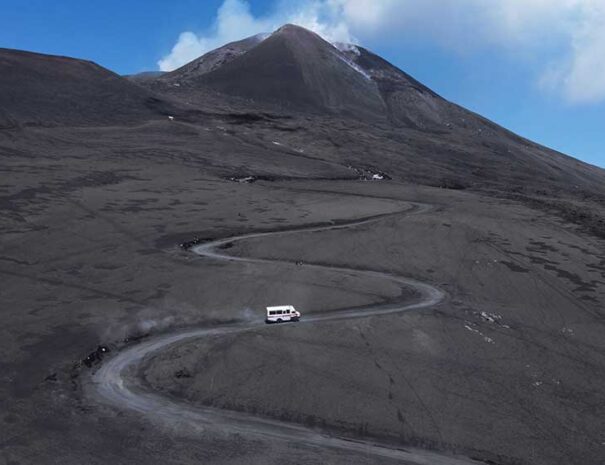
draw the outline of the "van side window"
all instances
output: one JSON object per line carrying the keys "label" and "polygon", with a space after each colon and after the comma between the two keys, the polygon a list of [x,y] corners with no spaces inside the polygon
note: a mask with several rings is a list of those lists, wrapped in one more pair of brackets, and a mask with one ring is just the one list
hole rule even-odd
{"label": "van side window", "polygon": [[274,315],[277,313],[275,311],[271,311],[270,310],[269,315]]}

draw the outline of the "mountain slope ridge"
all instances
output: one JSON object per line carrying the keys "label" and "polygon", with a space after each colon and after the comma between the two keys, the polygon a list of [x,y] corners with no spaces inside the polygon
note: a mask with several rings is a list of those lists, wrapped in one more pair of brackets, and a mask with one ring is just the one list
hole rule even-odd
{"label": "mountain slope ridge", "polygon": [[159,117],[169,106],[158,97],[146,89],[91,61],[60,56],[0,48],[0,89],[7,90],[0,92],[0,126],[9,127],[17,127],[23,125],[43,126],[64,125],[82,125],[131,124]]}

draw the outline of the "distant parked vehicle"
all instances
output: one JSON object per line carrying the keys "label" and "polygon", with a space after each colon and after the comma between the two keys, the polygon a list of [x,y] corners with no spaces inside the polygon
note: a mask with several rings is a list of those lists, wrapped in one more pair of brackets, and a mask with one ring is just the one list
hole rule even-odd
{"label": "distant parked vehicle", "polygon": [[268,324],[285,322],[292,321],[296,322],[299,321],[301,314],[294,307],[290,305],[284,306],[274,306],[266,308],[267,312],[267,316],[265,322]]}

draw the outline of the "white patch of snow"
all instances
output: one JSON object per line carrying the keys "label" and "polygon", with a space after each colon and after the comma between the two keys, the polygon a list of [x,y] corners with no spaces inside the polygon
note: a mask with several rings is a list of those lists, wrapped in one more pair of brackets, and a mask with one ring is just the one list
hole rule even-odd
{"label": "white patch of snow", "polygon": [[360,74],[366,79],[370,81],[372,80],[371,76],[369,74],[356,64],[341,54],[339,53],[335,53],[336,56],[354,70]]}
{"label": "white patch of snow", "polygon": [[482,318],[489,322],[494,323],[495,321],[495,319],[490,316],[490,315],[483,311],[479,314],[483,317]]}
{"label": "white patch of snow", "polygon": [[254,176],[246,176],[244,177],[233,177],[227,178],[231,181],[241,183],[251,183],[257,180],[256,179]]}
{"label": "white patch of snow", "polygon": [[479,331],[473,328],[468,325],[464,325],[464,327],[468,330],[472,332],[479,333]]}
{"label": "white patch of snow", "polygon": [[168,118],[171,122],[172,121],[174,120],[174,116],[168,116]]}
{"label": "white patch of snow", "polygon": [[485,320],[491,323],[494,323],[502,319],[502,316],[494,313],[488,313],[484,311],[482,311],[481,313],[480,311],[480,316]]}
{"label": "white patch of snow", "polygon": [[281,143],[276,141],[272,141],[273,144],[276,145],[280,146],[282,145]]}
{"label": "white patch of snow", "polygon": [[373,174],[372,176],[372,180],[383,180],[384,178],[385,177],[379,174]]}
{"label": "white patch of snow", "polygon": [[466,329],[481,336],[485,342],[492,344],[495,344],[495,341],[491,338],[485,335],[480,331],[477,329],[470,326],[474,323],[467,322],[464,326]]}

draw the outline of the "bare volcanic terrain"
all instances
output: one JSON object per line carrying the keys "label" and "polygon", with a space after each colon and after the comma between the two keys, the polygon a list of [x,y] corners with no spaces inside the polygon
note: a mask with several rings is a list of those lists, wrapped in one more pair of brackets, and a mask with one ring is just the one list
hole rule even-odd
{"label": "bare volcanic terrain", "polygon": [[[605,171],[533,143],[446,100],[368,50],[350,45],[334,46],[303,28],[287,25],[272,33],[224,46],[171,73],[124,78],[88,61],[0,49],[0,426],[0,462],[8,464],[379,464],[602,465],[605,455]],[[303,313],[300,323],[264,325],[266,305],[292,304]]]}
{"label": "bare volcanic terrain", "polygon": [[166,105],[147,91],[94,63],[71,58],[45,55],[6,49],[0,49],[0,90],[0,128],[35,126],[114,124],[132,125],[157,117],[159,112],[167,110]]}

